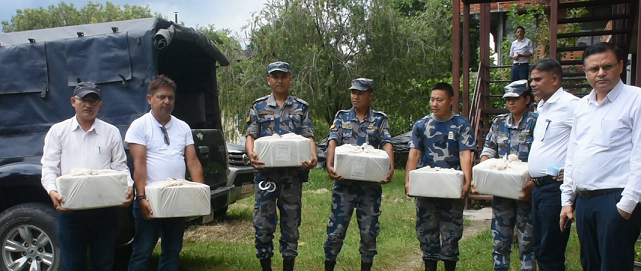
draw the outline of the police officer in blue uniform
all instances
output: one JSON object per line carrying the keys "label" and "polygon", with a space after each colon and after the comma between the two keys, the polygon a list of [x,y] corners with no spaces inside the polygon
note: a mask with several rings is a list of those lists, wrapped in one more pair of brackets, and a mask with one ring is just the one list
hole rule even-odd
{"label": "police officer in blue uniform", "polygon": [[[280,212],[281,237],[279,242],[280,251],[283,257],[283,270],[293,270],[297,252],[299,233],[298,228],[301,223],[301,211],[302,183],[308,180],[309,169],[315,168],[317,161],[317,156],[308,103],[301,99],[289,95],[289,90],[292,79],[289,63],[284,62],[269,63],[267,81],[272,90],[270,95],[257,99],[252,105],[248,119],[248,131],[246,143],[246,150],[255,169],[255,200],[253,220],[253,224],[256,231],[255,237],[256,255],[259,260],[263,271],[271,271],[271,258],[273,254],[273,234],[278,224],[276,206]],[[254,141],[259,138],[276,134],[281,135],[289,133],[294,133],[311,139],[312,160],[302,162],[300,167],[290,168],[286,167],[265,169],[263,162],[259,161],[258,156],[254,151]]]}
{"label": "police officer in blue uniform", "polygon": [[[534,98],[526,80],[520,80],[511,83],[504,88],[505,93],[503,97],[506,101],[510,113],[499,115],[493,121],[490,131],[487,136],[481,156],[481,162],[493,158],[501,158],[511,154],[517,155],[521,161],[527,162],[530,148],[533,141],[533,133],[537,117],[536,113],[528,111],[529,105],[533,102]],[[522,189],[524,193],[520,200],[511,199],[494,196],[492,202],[492,214],[493,259],[495,270],[510,270],[510,257],[515,225],[517,228],[518,243],[520,254],[521,270],[536,270],[536,261],[534,257],[532,238],[533,231],[532,218],[532,207],[530,197],[532,189],[532,182],[528,182]]]}
{"label": "police officer in blue uniform", "polygon": [[[380,225],[378,219],[381,213],[380,209],[382,192],[381,184],[389,183],[392,179],[394,160],[392,143],[388,125],[388,118],[383,112],[371,110],[370,103],[374,96],[373,89],[373,80],[365,78],[354,79],[350,88],[352,109],[338,111],[330,131],[327,153],[327,170],[331,178],[335,181],[332,190],[332,207],[327,228],[327,238],[324,245],[325,253],[325,270],[334,270],[336,259],[342,247],[344,238],[352,216],[353,211],[355,208],[361,239],[359,250],[362,258],[361,270],[371,270],[374,257],[377,253],[376,240],[380,230]],[[386,151],[390,158],[390,167],[388,175],[380,183],[349,180],[338,174],[334,168],[334,152],[337,145],[350,144],[359,146],[365,143]]]}
{"label": "police officer in blue uniform", "polygon": [[444,261],[446,271],[454,271],[459,257],[459,248],[458,243],[463,233],[463,219],[464,199],[467,195],[471,184],[473,151],[475,144],[473,133],[470,123],[466,119],[451,111],[451,107],[454,101],[454,94],[452,86],[446,83],[439,83],[432,87],[430,98],[430,106],[432,110],[432,114],[426,116],[414,124],[409,144],[410,150],[407,162],[405,184],[407,194],[409,187],[409,171],[426,166],[462,170],[465,179],[460,199],[431,198],[417,197],[415,201],[417,214],[416,231],[422,253],[426,271],[436,271],[438,261]]}

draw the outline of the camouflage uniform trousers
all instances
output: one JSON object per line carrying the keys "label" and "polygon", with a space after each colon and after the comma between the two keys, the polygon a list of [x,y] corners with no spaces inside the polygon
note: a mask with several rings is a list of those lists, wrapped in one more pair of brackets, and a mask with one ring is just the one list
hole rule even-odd
{"label": "camouflage uniform trousers", "polygon": [[520,255],[521,270],[536,270],[536,262],[533,250],[533,244],[532,240],[533,228],[532,221],[533,217],[532,210],[531,201],[524,201],[494,196],[492,202],[492,223],[491,227],[494,247],[493,255],[494,267],[495,270],[510,270],[510,260],[511,246],[513,242],[514,230],[515,226],[517,227],[518,243]]}
{"label": "camouflage uniform trousers", "polygon": [[[255,193],[255,200],[253,218],[253,223],[255,230],[255,245],[257,250],[256,257],[259,259],[267,259],[272,257],[274,248],[273,243],[274,234],[278,221],[276,208],[278,208],[280,215],[280,222],[281,236],[279,242],[279,249],[283,257],[295,257],[298,255],[297,251],[299,235],[298,227],[301,225],[302,189],[302,183],[299,176],[295,173],[280,171],[276,172],[266,173],[255,173],[256,178]],[[268,190],[262,190],[257,186],[260,181],[270,181],[276,183],[276,189],[270,193]]]}
{"label": "camouflage uniform trousers", "polygon": [[373,258],[377,254],[376,243],[376,239],[380,231],[379,216],[382,214],[380,208],[382,196],[382,188],[380,184],[376,183],[345,180],[343,181],[335,181],[332,191],[332,206],[329,220],[327,226],[327,237],[324,245],[325,253],[325,259],[335,261],[342,248],[348,226],[352,217],[353,210],[356,209],[356,215],[361,238],[359,249],[361,256],[362,262],[373,262]]}
{"label": "camouflage uniform trousers", "polygon": [[463,218],[464,200],[460,199],[428,198],[418,197],[415,200],[417,215],[416,229],[417,237],[420,243],[420,248],[423,254],[423,260],[436,261],[459,261],[459,241],[462,237],[463,231]]}

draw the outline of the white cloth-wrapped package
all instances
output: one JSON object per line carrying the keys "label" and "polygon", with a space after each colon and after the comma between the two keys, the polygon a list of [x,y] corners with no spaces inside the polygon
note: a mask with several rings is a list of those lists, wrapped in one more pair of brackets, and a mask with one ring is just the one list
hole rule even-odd
{"label": "white cloth-wrapped package", "polygon": [[301,166],[302,162],[311,160],[311,143],[310,139],[304,137],[293,133],[289,133],[284,135],[273,135],[259,138],[254,141],[254,151],[258,156],[260,161],[264,162],[266,168],[275,167],[296,167]]}
{"label": "white cloth-wrapped package", "polygon": [[192,216],[201,216],[210,214],[211,205],[210,198],[210,186],[203,184],[180,179],[174,179],[170,178],[165,181],[155,182],[146,186],[145,191],[147,199],[153,212],[152,218],[186,217]]}
{"label": "white cloth-wrapped package", "polygon": [[419,169],[410,171],[409,182],[409,188],[408,192],[409,196],[419,197],[440,198],[453,198],[457,199],[461,197],[464,180],[464,175],[462,171],[451,169],[437,167],[433,168],[427,166]]}
{"label": "white cloth-wrapped package", "polygon": [[519,161],[515,155],[510,155],[509,160],[499,159],[489,159],[473,167],[473,178],[475,185],[475,189],[480,193],[514,199],[518,199],[522,194],[522,188],[529,179],[529,172],[527,163]]}
{"label": "white cloth-wrapped package", "polygon": [[106,169],[104,170],[95,170],[75,168],[71,170],[71,174],[61,176],[56,179],[56,184],[58,192],[64,200],[60,207],[71,210],[78,210],[102,208],[122,205],[125,200],[128,189],[128,174],[124,172]]}
{"label": "white cloth-wrapped package", "polygon": [[345,144],[335,148],[334,163],[334,168],[338,174],[349,180],[353,180],[379,182],[387,177],[390,166],[390,159],[387,153],[383,150],[377,149],[366,143],[361,146],[354,146],[349,144]]}

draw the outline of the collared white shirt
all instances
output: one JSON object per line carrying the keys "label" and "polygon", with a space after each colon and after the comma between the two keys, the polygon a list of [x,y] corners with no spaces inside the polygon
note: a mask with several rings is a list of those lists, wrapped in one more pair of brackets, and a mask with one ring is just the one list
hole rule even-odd
{"label": "collared white shirt", "polygon": [[[70,174],[72,168],[101,169],[111,169],[125,172],[130,175],[129,169],[126,163],[126,156],[124,151],[122,139],[118,128],[97,118],[90,129],[85,132],[80,126],[75,115],[74,117],[53,125],[49,130],[46,136],[43,151],[43,155],[41,160],[42,166],[42,174],[41,183],[48,193],[57,189],[55,179],[60,176]],[[131,187],[133,184],[133,180],[128,176],[128,182]]]}
{"label": "collared white shirt", "polygon": [[601,103],[597,103],[594,89],[589,95],[582,98],[575,109],[575,127],[571,134],[564,177],[564,183],[561,187],[562,193],[562,206],[571,205],[576,195],[577,190],[596,190],[614,188],[624,188],[623,197],[616,206],[628,213],[632,213],[641,198],[641,89],[626,85],[620,82],[610,91]]}
{"label": "collared white shirt", "polygon": [[[510,50],[510,56],[517,56],[515,55],[520,54],[529,53],[534,54],[533,44],[532,41],[526,38],[522,38],[524,39],[520,42],[517,39],[513,41]],[[528,57],[520,57],[516,60],[514,60],[514,63],[529,63],[530,58]]]}
{"label": "collared white shirt", "polygon": [[547,169],[550,166],[560,169],[564,167],[566,156],[566,152],[571,130],[573,126],[574,110],[579,100],[577,97],[564,91],[563,88],[560,88],[546,101],[541,100],[537,106],[538,116],[534,131],[534,139],[529,153],[528,162],[530,175],[535,178],[543,177],[547,175]]}
{"label": "collared white shirt", "polygon": [[186,146],[193,145],[194,143],[191,130],[187,123],[171,115],[171,119],[165,126],[168,135],[169,145],[165,141],[165,136],[161,128],[162,126],[150,112],[133,121],[125,135],[125,142],[142,145],[146,147],[146,158],[147,170],[146,185],[159,181],[164,181],[169,178],[185,179],[186,167],[184,154]]}

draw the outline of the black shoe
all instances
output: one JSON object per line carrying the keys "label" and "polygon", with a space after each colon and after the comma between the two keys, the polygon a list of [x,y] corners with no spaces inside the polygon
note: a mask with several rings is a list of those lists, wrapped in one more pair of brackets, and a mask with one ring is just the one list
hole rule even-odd
{"label": "black shoe", "polygon": [[425,271],[437,271],[437,261],[425,260],[424,261],[425,267]]}
{"label": "black shoe", "polygon": [[361,271],[371,271],[372,265],[374,263],[370,262],[361,262]]}
{"label": "black shoe", "polygon": [[325,271],[334,271],[335,265],[336,265],[336,261],[326,260],[325,261]]}
{"label": "black shoe", "polygon": [[272,271],[271,266],[271,259],[269,258],[267,259],[260,259],[260,263],[262,270],[263,271]]}
{"label": "black shoe", "polygon": [[283,257],[283,271],[293,271],[294,269],[295,257]]}
{"label": "black shoe", "polygon": [[457,262],[455,261],[444,261],[445,271],[455,271],[456,269]]}

